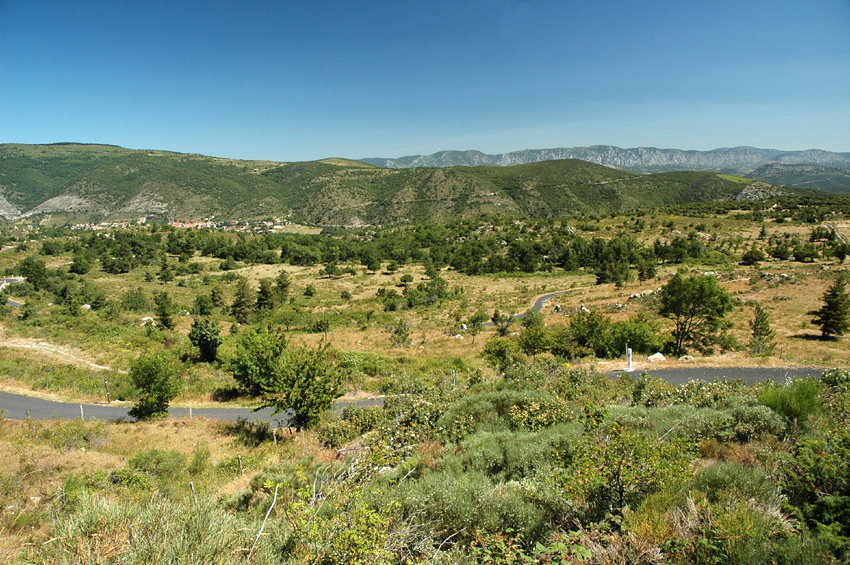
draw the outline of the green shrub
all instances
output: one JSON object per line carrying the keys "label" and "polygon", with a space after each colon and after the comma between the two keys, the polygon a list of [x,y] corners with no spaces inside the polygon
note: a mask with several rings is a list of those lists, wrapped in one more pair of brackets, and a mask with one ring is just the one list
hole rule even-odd
{"label": "green shrub", "polygon": [[744,385],[741,381],[716,380],[709,382],[701,380],[692,380],[677,387],[671,399],[674,403],[684,403],[698,408],[709,407],[717,408],[729,406],[730,400],[739,394]]}
{"label": "green shrub", "polygon": [[536,470],[567,464],[570,458],[571,444],[579,439],[580,431],[579,426],[567,424],[536,432],[516,432],[510,431],[477,433],[467,438],[460,444],[460,457],[465,471],[473,470],[483,472],[492,479],[501,482],[532,477]]}
{"label": "green shrub", "polygon": [[739,406],[732,409],[731,414],[735,420],[734,429],[737,440],[741,442],[746,442],[770,436],[781,436],[785,430],[785,422],[775,411],[765,406]]}
{"label": "green shrub", "polygon": [[[449,441],[456,442],[477,431],[486,428],[492,431],[503,429],[530,427],[535,429],[543,426],[571,420],[573,416],[565,403],[544,392],[505,389],[497,391],[486,392],[467,396],[450,405],[437,423],[441,436]],[[539,414],[530,413],[535,408],[542,410]]]}
{"label": "green shrub", "polygon": [[809,377],[778,384],[772,384],[763,388],[758,397],[760,403],[771,408],[790,422],[802,428],[807,426],[808,418],[819,411],[821,404],[820,394],[822,389],[820,382],[813,378]]}
{"label": "green shrub", "polygon": [[374,406],[364,407],[353,405],[349,405],[342,411],[342,419],[350,423],[356,430],[359,435],[370,431],[387,420],[387,414],[383,407],[379,406]]}
{"label": "green shrub", "polygon": [[133,489],[148,489],[151,485],[151,475],[134,468],[126,467],[113,470],[109,475],[108,479],[112,484]]}
{"label": "green shrub", "polygon": [[724,462],[709,466],[696,475],[691,484],[691,488],[703,492],[710,503],[732,504],[753,499],[761,503],[778,505],[780,501],[779,489],[768,472],[758,467],[745,468],[737,462]]}
{"label": "green shrub", "polygon": [[146,473],[155,478],[168,479],[174,478],[182,474],[186,469],[186,456],[178,451],[153,449],[148,451],[139,452],[128,460],[128,467],[134,470],[141,472]]}
{"label": "green shrub", "polygon": [[258,419],[250,420],[240,417],[234,422],[224,424],[225,432],[232,434],[239,442],[248,447],[256,447],[267,441],[271,441],[271,430],[269,422]]}
{"label": "green shrub", "polygon": [[578,402],[598,402],[609,398],[613,385],[611,379],[604,373],[590,369],[579,368],[568,370],[560,370],[553,376],[547,388],[564,400]]}
{"label": "green shrub", "polygon": [[636,405],[641,405],[649,407],[660,406],[671,403],[675,392],[675,387],[656,377],[652,377],[643,372],[639,378],[633,390],[632,402]]}
{"label": "green shrub", "polygon": [[830,544],[833,555],[846,561],[850,556],[850,522],[846,519],[850,514],[850,433],[843,427],[838,430],[828,432],[822,437],[810,437],[799,440],[792,448],[793,461],[785,467],[784,491],[790,503],[795,506],[809,527]]}
{"label": "green shrub", "polygon": [[73,449],[96,449],[104,444],[108,439],[107,425],[100,421],[86,421],[79,418],[68,422],[57,423],[43,428],[41,436],[54,448],[66,451]]}
{"label": "green shrub", "polygon": [[419,481],[400,485],[395,496],[402,502],[404,514],[418,516],[423,522],[430,523],[433,531],[454,532],[458,534],[454,539],[461,543],[467,543],[477,535],[489,535],[510,532],[530,543],[541,539],[548,529],[543,509],[529,500],[525,495],[525,486],[515,481],[496,485],[482,472],[470,471],[465,473],[435,472],[427,474]]}
{"label": "green shrub", "polygon": [[329,448],[336,449],[355,438],[359,435],[357,427],[349,421],[341,419],[332,419],[332,420],[321,422],[316,431],[320,438]]}
{"label": "green shrub", "polygon": [[850,371],[837,368],[833,368],[824,372],[821,377],[821,383],[830,388],[830,389],[839,390],[850,388]]}

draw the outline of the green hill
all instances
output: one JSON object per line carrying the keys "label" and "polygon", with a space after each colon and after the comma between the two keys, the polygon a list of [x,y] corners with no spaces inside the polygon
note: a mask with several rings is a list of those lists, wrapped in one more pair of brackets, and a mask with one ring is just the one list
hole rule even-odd
{"label": "green hill", "polygon": [[290,217],[293,221],[324,225],[387,224],[446,219],[489,213],[543,217],[582,213],[621,212],[639,208],[733,198],[744,185],[713,173],[687,172],[642,175],[577,160],[550,161],[507,167],[471,167],[383,169],[360,162],[341,159],[291,163],[236,160],[149,150],[131,150],[113,146],[74,144],[32,145],[0,144],[0,213],[11,219],[25,215],[51,214],[71,221],[121,219],[144,215],[178,220],[196,219],[212,215],[224,218]]}

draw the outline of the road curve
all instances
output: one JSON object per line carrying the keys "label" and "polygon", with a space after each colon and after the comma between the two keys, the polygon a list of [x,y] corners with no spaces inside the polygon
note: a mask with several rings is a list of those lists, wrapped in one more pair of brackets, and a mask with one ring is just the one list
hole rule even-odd
{"label": "road curve", "polygon": [[[103,404],[67,403],[47,400],[15,394],[0,392],[0,412],[4,418],[15,419],[36,418],[53,418],[65,420],[74,419],[82,416],[86,419],[93,419],[112,421],[135,421],[128,413],[131,407]],[[273,416],[270,407],[256,412],[249,408],[192,408],[192,417],[203,417],[225,421],[236,421],[240,419],[265,421],[274,427],[287,427],[290,421],[291,414],[285,412]],[[349,402],[338,402],[335,409],[341,410],[349,405],[366,406],[377,405],[382,401],[378,398]],[[169,416],[176,418],[189,417],[190,408],[170,407]]]}
{"label": "road curve", "polygon": [[[21,277],[2,277],[0,280],[0,292],[5,287],[10,284],[17,282],[21,282],[25,279]],[[13,307],[21,307],[24,305],[22,303],[15,301],[11,299],[8,299],[6,305]]]}
{"label": "road curve", "polygon": [[[73,419],[82,416],[86,419],[134,421],[128,414],[129,406],[69,403],[51,401],[20,395],[0,392],[0,412],[3,417],[12,419],[39,418]],[[694,380],[741,380],[748,385],[768,380],[782,382],[788,378],[819,377],[825,369],[813,368],[703,368],[694,367],[674,369],[648,369],[647,373],[675,385]],[[257,411],[247,408],[196,408],[192,410],[192,417],[198,416],[225,421],[235,421],[239,419],[266,421],[273,427],[287,427],[290,421],[290,414],[284,413],[273,415],[269,408]],[[340,410],[349,405],[364,406],[373,406],[382,404],[382,397],[351,402],[338,402],[335,409]],[[169,409],[169,416],[177,418],[189,417],[189,408],[173,408]],[[613,378],[626,371],[615,370],[606,373]],[[635,370],[632,374],[636,377],[640,375],[641,370]]]}

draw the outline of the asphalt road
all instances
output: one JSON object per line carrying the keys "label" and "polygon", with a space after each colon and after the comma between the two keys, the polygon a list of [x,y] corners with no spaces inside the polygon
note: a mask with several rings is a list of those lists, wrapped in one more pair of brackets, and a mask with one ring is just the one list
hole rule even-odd
{"label": "asphalt road", "polygon": [[[23,281],[24,279],[20,277],[2,277],[0,280],[0,291],[2,291],[4,287],[10,284]],[[17,307],[21,307],[23,303],[20,303],[11,299],[7,299],[7,306]]]}
{"label": "asphalt road", "polygon": [[[20,395],[0,392],[0,412],[3,417],[11,419],[39,418],[74,419],[82,416],[86,419],[92,419],[119,421],[135,421],[128,413],[130,407],[117,405],[68,403],[52,401]],[[203,417],[225,421],[236,421],[240,419],[251,421],[257,420],[269,422],[272,427],[287,427],[291,416],[286,412],[272,416],[272,410],[268,408],[255,412],[248,408],[192,408],[192,417]],[[382,400],[378,398],[353,402],[338,402],[335,408],[340,411],[349,405],[368,406],[380,404]],[[190,408],[177,408],[171,407],[168,415],[175,418],[189,417]]]}
{"label": "asphalt road", "polygon": [[[737,367],[723,368],[708,368],[689,367],[685,368],[662,369],[644,368],[637,368],[631,373],[637,378],[644,370],[651,376],[656,377],[675,385],[683,384],[691,380],[698,380],[711,381],[716,379],[723,380],[740,380],[749,385],[768,380],[776,382],[782,382],[788,378],[802,378],[808,376],[814,376],[819,377],[825,370],[821,368],[742,368]],[[626,371],[622,370],[607,371],[608,376],[615,377]]]}
{"label": "asphalt road", "polygon": [[[41,418],[73,419],[82,416],[87,419],[134,421],[128,414],[129,406],[83,404],[81,413],[81,404],[57,402],[19,395],[0,392],[0,411],[3,417],[12,419]],[[723,369],[703,368],[682,368],[680,369],[651,369],[647,371],[650,375],[663,379],[673,384],[681,384],[691,380],[741,380],[749,385],[769,379],[779,383],[788,378],[801,378],[807,376],[820,376],[824,369],[746,368],[727,368]],[[269,422],[272,427],[287,427],[290,415],[283,413],[273,416],[268,408],[255,412],[248,408],[196,408],[192,410],[192,417],[200,416],[226,421],[235,421],[241,418],[251,421],[257,420]],[[362,406],[370,406],[382,404],[382,399],[376,398],[349,403],[343,402],[337,403],[336,409],[341,410],[351,404]],[[189,417],[189,408],[169,408],[169,416],[177,418]],[[615,377],[624,371],[608,371],[609,376]],[[640,369],[633,372],[635,376],[640,375]]]}

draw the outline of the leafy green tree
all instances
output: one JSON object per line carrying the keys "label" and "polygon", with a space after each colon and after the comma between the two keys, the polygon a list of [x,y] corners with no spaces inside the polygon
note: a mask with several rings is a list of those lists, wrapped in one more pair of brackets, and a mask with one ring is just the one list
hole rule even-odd
{"label": "leafy green tree", "polygon": [[155,313],[159,322],[162,327],[169,330],[174,328],[175,324],[173,317],[177,310],[176,306],[166,291],[155,293],[154,299]]}
{"label": "leafy green tree", "polygon": [[302,316],[296,311],[291,309],[289,310],[285,310],[275,317],[279,323],[283,324],[286,331],[290,331],[291,327],[297,324],[301,320]]}
{"label": "leafy green tree", "polygon": [[179,364],[172,356],[165,352],[158,352],[149,354],[143,354],[131,364],[129,377],[132,383],[141,394],[139,399],[129,412],[130,416],[140,420],[167,415],[168,404],[179,392],[181,384],[178,378],[179,370]]}
{"label": "leafy green tree", "polygon": [[770,356],[776,345],[775,336],[775,332],[770,325],[770,317],[768,313],[760,304],[756,303],[755,307],[753,320],[749,322],[750,327],[752,331],[751,337],[747,345],[753,355],[764,356]]}
{"label": "leafy green tree", "polygon": [[750,249],[743,254],[741,264],[747,266],[757,266],[759,262],[764,261],[766,257],[765,253],[760,250],[754,242]]}
{"label": "leafy green tree", "polygon": [[250,285],[248,279],[241,276],[238,280],[233,302],[230,309],[232,314],[237,321],[242,324],[247,323],[254,306],[254,292]]}
{"label": "leafy green tree", "polygon": [[48,276],[46,266],[44,261],[32,255],[23,259],[14,269],[15,273],[25,278],[33,286],[35,290],[42,290],[46,285]]}
{"label": "leafy green tree", "polygon": [[222,341],[220,334],[220,328],[217,322],[208,318],[195,318],[189,332],[189,338],[193,345],[199,348],[201,361],[212,363],[217,358],[217,351]]}
{"label": "leafy green tree", "polygon": [[677,272],[660,291],[659,314],[674,321],[672,350],[677,354],[685,352],[688,345],[707,349],[714,340],[723,323],[725,315],[733,308],[730,296],[718,283],[716,278],[711,276],[699,276],[685,277]]}
{"label": "leafy green tree", "polygon": [[86,254],[82,252],[78,252],[74,254],[72,262],[68,270],[73,273],[82,275],[87,273],[91,269],[91,264]]}
{"label": "leafy green tree", "polygon": [[609,357],[613,353],[612,348],[611,321],[598,311],[582,312],[570,318],[570,333],[576,348],[576,353],[580,355],[586,352],[591,352],[601,358]]}
{"label": "leafy green tree", "polygon": [[242,335],[237,346],[235,355],[230,362],[230,369],[233,373],[236,380],[247,393],[253,396],[258,396],[264,392],[273,390],[275,386],[279,360],[285,351],[287,342],[285,335],[280,329],[260,328],[251,331]]}
{"label": "leafy green tree", "polygon": [[514,341],[504,337],[494,336],[486,341],[482,354],[485,360],[495,369],[503,373],[515,362],[518,352],[518,347]]}
{"label": "leafy green tree", "polygon": [[507,336],[510,327],[514,320],[513,316],[508,313],[501,313],[500,310],[496,309],[491,317],[491,320],[496,327],[497,334],[502,337]]}
{"label": "leafy green tree", "polygon": [[520,319],[520,324],[525,328],[532,328],[537,327],[541,328],[544,326],[544,322],[543,317],[541,313],[537,311],[530,311]]}
{"label": "leafy green tree", "polygon": [[259,408],[272,407],[276,414],[292,408],[294,413],[292,424],[299,429],[311,427],[318,422],[322,413],[332,407],[334,400],[341,395],[342,372],[335,366],[329,348],[316,349],[287,347],[285,335],[278,329],[263,328],[246,333],[237,346],[236,353],[230,364],[234,377],[247,392],[260,398]]}
{"label": "leafy green tree", "polygon": [[809,312],[810,315],[814,315],[813,324],[820,326],[823,339],[833,339],[846,333],[850,328],[850,297],[846,289],[846,277],[842,272],[825,292],[823,296],[823,306],[818,310]]}
{"label": "leafy green tree", "polygon": [[473,339],[472,343],[474,344],[475,338],[482,330],[485,322],[487,321],[488,317],[486,313],[482,311],[478,311],[472,315],[467,322],[468,332],[472,335]]}
{"label": "leafy green tree", "polygon": [[549,348],[549,336],[543,326],[534,325],[524,329],[520,334],[518,338],[518,345],[522,352],[530,356],[534,356],[545,351]]}
{"label": "leafy green tree", "polygon": [[122,309],[129,311],[143,311],[149,307],[149,302],[143,291],[139,286],[135,289],[126,291],[121,295],[120,304]]}

